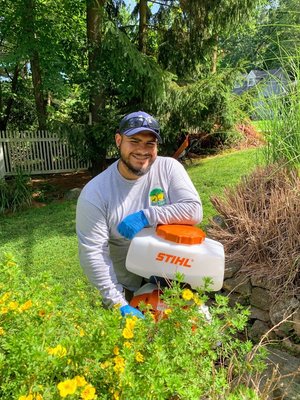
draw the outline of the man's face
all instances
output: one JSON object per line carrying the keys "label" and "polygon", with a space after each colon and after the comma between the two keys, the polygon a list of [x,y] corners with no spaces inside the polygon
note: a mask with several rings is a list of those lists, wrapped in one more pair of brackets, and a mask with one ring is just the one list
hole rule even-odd
{"label": "man's face", "polygon": [[130,137],[117,133],[115,139],[120,152],[120,161],[118,166],[120,174],[127,179],[136,179],[148,172],[150,168],[157,156],[157,139],[152,133],[148,133],[139,133]]}

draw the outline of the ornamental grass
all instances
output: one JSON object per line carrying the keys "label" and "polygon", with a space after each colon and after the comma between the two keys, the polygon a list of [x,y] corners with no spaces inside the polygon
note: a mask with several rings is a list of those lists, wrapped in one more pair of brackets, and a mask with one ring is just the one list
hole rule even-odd
{"label": "ornamental grass", "polygon": [[239,185],[234,188],[224,189],[224,196],[216,196],[212,198],[212,202],[222,219],[221,225],[213,221],[209,229],[209,235],[223,243],[227,261],[241,265],[239,273],[246,277],[258,278],[264,281],[272,280],[272,288],[271,293],[273,301],[278,300],[287,295],[299,294],[300,284],[300,178],[298,169],[286,168],[279,164],[272,164],[265,167],[259,167],[251,174],[243,178]]}

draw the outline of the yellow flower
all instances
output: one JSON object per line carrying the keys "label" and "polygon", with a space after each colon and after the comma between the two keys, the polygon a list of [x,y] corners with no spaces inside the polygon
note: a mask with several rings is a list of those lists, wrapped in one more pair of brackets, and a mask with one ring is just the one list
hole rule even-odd
{"label": "yellow flower", "polygon": [[57,356],[61,358],[65,356],[67,353],[67,349],[59,344],[54,348],[48,348],[47,350],[48,354]]}
{"label": "yellow flower", "polygon": [[17,309],[18,305],[18,302],[14,301],[12,301],[8,304],[8,308],[11,310],[13,310]]}
{"label": "yellow flower", "polygon": [[1,327],[0,328],[0,336],[1,336],[5,334],[5,330]]}
{"label": "yellow flower", "polygon": [[116,356],[114,359],[115,364],[114,369],[115,372],[120,374],[121,373],[124,371],[125,367],[125,362],[124,358],[120,356]]}
{"label": "yellow flower", "polygon": [[109,367],[111,364],[109,361],[106,361],[102,363],[101,362],[100,367],[101,369],[105,369]]}
{"label": "yellow flower", "polygon": [[167,316],[168,315],[172,313],[172,311],[169,307],[168,309],[165,309],[164,312]]}
{"label": "yellow flower", "polygon": [[78,387],[82,387],[86,385],[87,383],[86,379],[84,377],[80,376],[75,376],[74,380],[76,381]]}
{"label": "yellow flower", "polygon": [[0,304],[4,303],[11,295],[11,292],[7,292],[3,294],[0,300]]}
{"label": "yellow flower", "polygon": [[5,306],[1,307],[1,314],[5,314],[9,311],[8,308],[9,307],[3,307]]}
{"label": "yellow flower", "polygon": [[199,306],[203,304],[202,300],[200,300],[198,294],[196,293],[193,295],[193,299],[196,305],[200,305]]}
{"label": "yellow flower", "polygon": [[133,347],[132,346],[130,342],[126,341],[125,343],[124,341],[124,347],[129,348]]}
{"label": "yellow flower", "polygon": [[117,391],[113,393],[114,398],[113,396],[114,400],[119,400],[120,396],[119,398],[119,392]]}
{"label": "yellow flower", "polygon": [[126,339],[130,339],[134,337],[133,332],[132,330],[126,327],[123,329],[123,333],[122,333],[124,338]]}
{"label": "yellow flower", "polygon": [[26,396],[20,396],[18,400],[33,400],[33,396],[34,395],[30,394]]}
{"label": "yellow flower", "polygon": [[132,316],[134,317],[127,317],[126,320],[126,328],[131,329],[129,330],[133,330],[138,319],[136,316]]}
{"label": "yellow flower", "polygon": [[38,392],[35,396],[35,400],[43,400],[42,395],[41,396]]}
{"label": "yellow flower", "polygon": [[144,362],[144,356],[139,352],[137,352],[135,357],[136,361],[141,363]]}
{"label": "yellow flower", "polygon": [[79,336],[81,337],[85,336],[85,331],[82,329],[80,329],[79,332]]}
{"label": "yellow flower", "polygon": [[193,297],[193,292],[189,289],[183,289],[182,293],[182,297],[183,299],[188,301],[192,299]]}
{"label": "yellow flower", "polygon": [[29,300],[23,304],[19,307],[19,311],[22,312],[27,310],[32,307],[32,300]]}
{"label": "yellow flower", "polygon": [[77,384],[75,379],[68,379],[58,384],[57,387],[60,393],[60,396],[64,398],[65,397],[70,394],[74,394],[77,388]]}
{"label": "yellow flower", "polygon": [[83,390],[81,393],[81,398],[84,400],[92,400],[96,398],[96,392],[94,387],[90,384],[88,384]]}
{"label": "yellow flower", "polygon": [[119,347],[118,346],[114,346],[113,352],[115,356],[116,354],[116,356],[119,355]]}

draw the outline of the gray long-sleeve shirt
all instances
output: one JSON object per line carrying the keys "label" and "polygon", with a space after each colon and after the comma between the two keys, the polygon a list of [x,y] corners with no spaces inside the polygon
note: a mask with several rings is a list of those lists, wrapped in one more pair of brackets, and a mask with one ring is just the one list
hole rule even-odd
{"label": "gray long-sleeve shirt", "polygon": [[128,271],[125,266],[125,262],[130,240],[124,238],[117,231],[118,224],[128,215],[143,210],[150,226],[155,226],[159,224],[186,224],[193,225],[199,223],[202,219],[202,205],[198,194],[183,166],[173,158],[163,157],[158,157],[146,174],[135,180],[127,180],[119,172],[117,167],[118,161],[90,181],[83,189],[77,203],[76,224],[79,246],[79,254],[81,266],[89,279],[101,292],[104,304],[111,306],[115,304],[125,305],[127,303],[123,295],[123,286],[134,291],[140,286],[142,278]]}

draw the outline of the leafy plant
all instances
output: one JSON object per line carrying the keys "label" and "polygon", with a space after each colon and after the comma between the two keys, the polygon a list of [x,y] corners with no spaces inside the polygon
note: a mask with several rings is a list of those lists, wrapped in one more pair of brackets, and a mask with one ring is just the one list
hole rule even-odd
{"label": "leafy plant", "polygon": [[32,192],[28,182],[30,178],[20,171],[18,171],[16,175],[12,179],[8,180],[0,179],[0,213],[4,213],[4,212],[9,210],[13,212],[30,205],[32,200]]}
{"label": "leafy plant", "polygon": [[187,288],[183,289],[180,280],[164,292],[163,300],[166,305],[164,317],[155,322],[150,311],[146,311],[144,321],[133,317],[122,318],[117,307],[111,310],[101,309],[101,301],[95,289],[87,291],[79,280],[73,287],[74,297],[65,300],[63,285],[57,283],[49,274],[44,272],[30,278],[26,277],[11,255],[6,253],[1,263],[0,288],[0,362],[1,366],[0,397],[4,400],[15,398],[19,399],[52,400],[63,398],[90,400],[97,398],[102,399],[192,399],[201,398],[218,399],[229,398],[262,399],[255,383],[264,367],[264,352],[256,351],[250,342],[237,339],[237,333],[243,331],[249,312],[237,305],[234,309],[228,308],[228,298],[216,295],[216,303],[210,307],[211,320],[198,309],[206,299],[202,289],[195,293]]}

